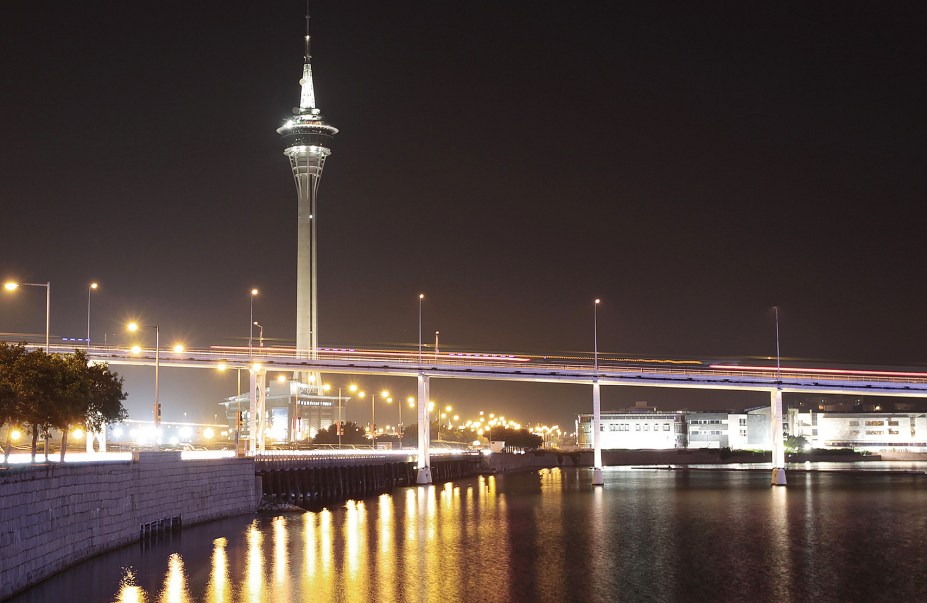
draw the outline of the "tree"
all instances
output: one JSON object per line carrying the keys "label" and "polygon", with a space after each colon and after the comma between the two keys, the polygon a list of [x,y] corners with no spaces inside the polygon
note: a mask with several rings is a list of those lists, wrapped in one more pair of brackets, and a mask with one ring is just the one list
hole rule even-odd
{"label": "tree", "polygon": [[97,431],[104,428],[105,424],[124,420],[129,415],[121,403],[128,395],[122,390],[123,380],[116,374],[111,372],[106,364],[90,364],[84,352],[77,349],[74,354],[58,358],[59,364],[58,387],[54,390],[52,417],[55,425],[61,432],[61,444],[60,461],[64,461],[67,445],[68,434],[74,425],[83,425],[88,432]]}
{"label": "tree", "polygon": [[[354,422],[345,422],[343,425],[343,431],[340,439],[342,444],[354,445],[359,444],[369,445],[371,441],[367,437],[362,429]],[[336,422],[324,430],[320,430],[312,440],[314,444],[338,444],[339,440]]]}
{"label": "tree", "polygon": [[52,357],[43,350],[28,351],[17,358],[13,366],[13,381],[18,403],[18,413],[20,421],[29,425],[32,434],[31,459],[35,463],[38,434],[43,434],[46,440],[46,461],[48,448],[47,439],[54,420],[52,413],[53,404],[51,400],[57,387],[57,378],[60,374]]}
{"label": "tree", "polygon": [[16,387],[14,381],[14,367],[18,358],[26,353],[25,344],[9,344],[3,341],[0,345],[0,428],[9,423],[11,427],[7,432],[7,437],[4,446],[4,464],[8,463],[9,456],[11,451],[12,424],[19,417],[19,408]]}
{"label": "tree", "polygon": [[[68,434],[73,426],[82,425],[89,431],[98,431],[107,423],[122,421],[128,416],[122,402],[128,396],[122,389],[123,381],[104,364],[89,364],[84,352],[80,351],[67,355],[51,355],[42,350],[27,352],[24,345],[12,346],[3,343],[0,347],[0,426],[8,422],[17,421],[29,425],[32,433],[32,461],[35,462],[37,440],[40,434],[44,437],[46,461],[48,456],[48,441],[51,429],[56,428],[61,431],[61,461],[65,457]],[[10,441],[9,434],[4,457],[8,460]]]}
{"label": "tree", "polygon": [[804,451],[810,444],[804,436],[790,436],[792,435],[784,437],[784,442],[785,448],[791,452],[795,452]]}

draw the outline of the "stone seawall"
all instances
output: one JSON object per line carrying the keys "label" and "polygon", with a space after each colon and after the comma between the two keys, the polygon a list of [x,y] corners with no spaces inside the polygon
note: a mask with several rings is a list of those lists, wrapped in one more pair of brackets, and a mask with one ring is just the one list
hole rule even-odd
{"label": "stone seawall", "polygon": [[77,562],[102,552],[134,541],[162,520],[191,524],[255,511],[261,494],[257,490],[253,459],[180,460],[180,452],[140,452],[129,462],[84,463],[13,467],[0,473],[0,600],[18,592]]}

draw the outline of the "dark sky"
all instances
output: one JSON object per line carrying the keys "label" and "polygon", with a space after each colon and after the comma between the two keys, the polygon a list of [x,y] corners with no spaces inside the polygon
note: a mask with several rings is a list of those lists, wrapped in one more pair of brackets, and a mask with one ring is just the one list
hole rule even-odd
{"label": "dark sky", "polygon": [[[592,300],[598,296],[600,351],[656,357],[743,358],[775,354],[774,304],[780,307],[782,356],[831,362],[915,366],[927,365],[923,236],[927,180],[924,164],[927,135],[927,11],[921,2],[663,2],[441,1],[374,2],[319,0],[312,3],[313,64],[318,103],[327,119],[340,129],[322,180],[319,205],[320,339],[323,345],[415,346],[419,291],[425,292],[424,331],[440,329],[442,348],[550,353],[592,350]],[[93,339],[126,342],[124,323],[134,317],[162,326],[162,343],[242,344],[247,338],[250,287],[262,290],[254,309],[269,342],[291,343],[295,337],[296,192],[276,129],[298,101],[305,5],[299,1],[119,3],[9,0],[0,4],[0,204],[0,277],[52,283],[52,336],[84,336],[88,281],[102,284],[93,299]],[[523,421],[567,422],[592,406],[588,387],[434,382],[434,398],[453,402],[467,414],[495,407]],[[233,378],[165,370],[161,394],[167,421],[186,411],[211,419],[215,399],[235,392]],[[766,402],[765,396],[609,388],[602,396],[605,409],[644,399],[664,408],[743,406]],[[42,291],[34,288],[0,298],[0,331],[43,333]],[[117,369],[128,378],[130,410],[147,416],[152,386],[151,369]],[[397,392],[415,389],[408,381],[382,382]]]}

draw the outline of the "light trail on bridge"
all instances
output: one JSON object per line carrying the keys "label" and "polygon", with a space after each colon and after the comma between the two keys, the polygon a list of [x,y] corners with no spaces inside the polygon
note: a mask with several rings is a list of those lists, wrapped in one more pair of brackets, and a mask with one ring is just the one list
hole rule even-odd
{"label": "light trail on bridge", "polygon": [[[887,396],[927,397],[927,372],[813,367],[771,367],[748,365],[691,363],[698,361],[667,360],[665,365],[655,359],[619,363],[600,360],[597,372],[590,361],[584,363],[578,355],[553,362],[554,356],[533,356],[484,352],[426,355],[421,365],[413,352],[401,350],[367,350],[352,348],[330,348],[320,351],[317,359],[300,358],[292,348],[254,348],[252,354],[241,348],[212,347],[202,349],[160,350],[158,362],[164,367],[209,369],[232,368],[285,372],[315,371],[332,374],[375,375],[403,377],[416,377],[421,374],[433,378],[515,381],[519,382],[589,384],[595,379],[602,385],[732,390],[800,392],[826,394],[861,394]],[[135,353],[131,349],[112,346],[92,346],[85,351],[91,360],[116,365],[153,366],[156,361],[154,348],[144,348]],[[50,345],[53,353],[70,353],[75,348],[62,345]]]}

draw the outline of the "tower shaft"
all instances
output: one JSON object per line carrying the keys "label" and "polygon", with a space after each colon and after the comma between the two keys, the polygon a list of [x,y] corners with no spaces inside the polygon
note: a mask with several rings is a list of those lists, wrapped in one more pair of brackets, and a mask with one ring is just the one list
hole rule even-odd
{"label": "tower shaft", "polygon": [[[317,194],[325,160],[330,153],[329,148],[312,146],[290,147],[284,152],[289,158],[298,194],[297,211],[297,294],[296,346],[298,357],[316,359],[318,355],[318,271],[317,244]],[[300,375],[300,381],[321,384],[321,379],[317,373],[311,374]]]}

